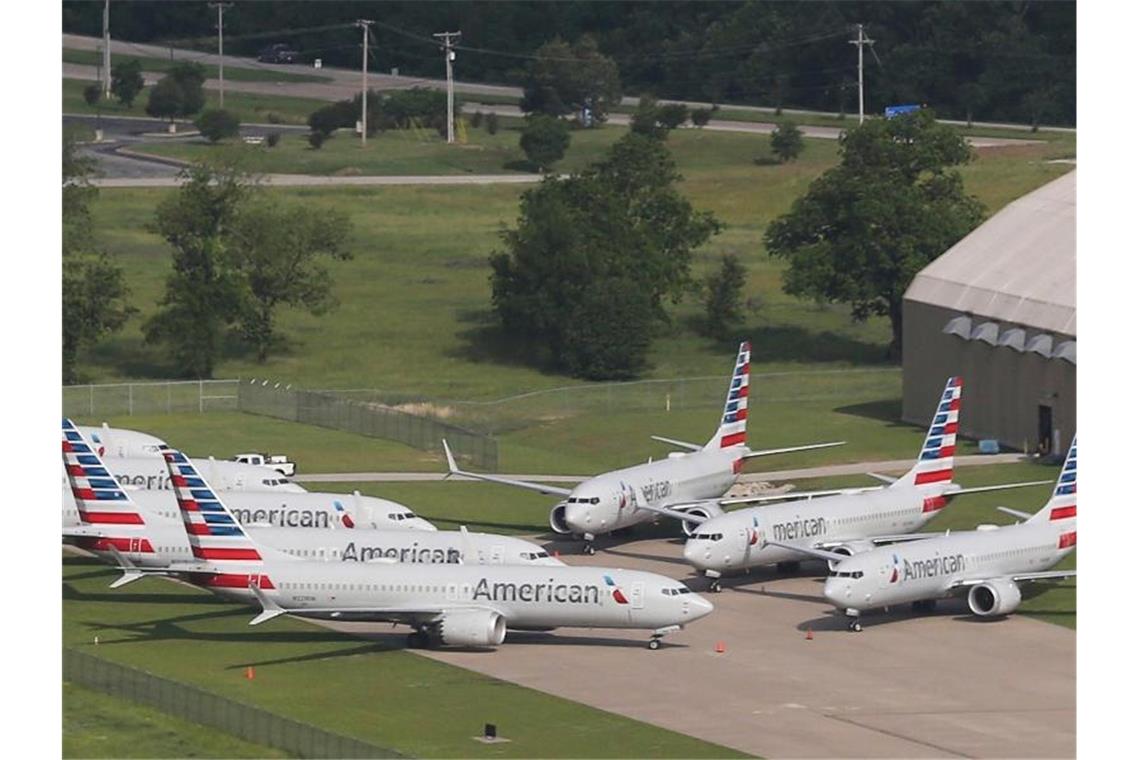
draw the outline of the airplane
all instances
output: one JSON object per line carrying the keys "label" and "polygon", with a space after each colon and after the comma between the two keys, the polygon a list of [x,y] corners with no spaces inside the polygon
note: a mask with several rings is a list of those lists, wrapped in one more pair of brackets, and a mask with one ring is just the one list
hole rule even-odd
{"label": "airplane", "polygon": [[159,457],[161,448],[167,445],[165,441],[153,435],[125,428],[111,428],[105,421],[101,427],[87,426],[75,426],[101,457]]}
{"label": "airplane", "polygon": [[914,533],[958,495],[1045,484],[1047,480],[971,488],[964,488],[952,482],[954,453],[962,388],[961,377],[950,377],[944,389],[915,464],[908,473],[884,486],[859,489],[786,494],[782,502],[749,507],[704,520],[688,517],[699,524],[684,546],[684,559],[710,579],[710,592],[719,592],[723,574],[774,564],[783,569],[802,559],[801,548],[822,549],[835,556],[849,556],[868,551],[880,544],[916,540],[927,536]]}
{"label": "airplane", "polygon": [[932,610],[939,599],[965,593],[972,614],[985,618],[1005,616],[1014,611],[1022,601],[1020,583],[1076,577],[1076,570],[1048,570],[1076,548],[1077,443],[1075,435],[1052,494],[1045,506],[1033,515],[1004,507],[997,508],[1021,521],[1007,526],[980,525],[973,531],[948,532],[942,536],[897,546],[885,547],[851,557],[839,557],[828,551],[810,550],[805,553],[836,563],[824,586],[824,596],[849,617],[849,631],[862,631],[859,615],[870,609],[910,603],[919,609]]}
{"label": "airplane", "polygon": [[257,542],[235,519],[222,498],[202,479],[192,462],[178,451],[165,452],[196,566],[181,569],[186,579],[225,597],[259,605],[262,611],[249,622],[253,626],[282,615],[329,620],[400,623],[414,628],[407,641],[413,647],[437,645],[493,648],[504,642],[506,629],[547,631],[560,627],[651,629],[649,649],[659,649],[662,637],[712,612],[713,605],[675,580],[645,572],[608,568],[556,566],[314,562],[278,552]]}
{"label": "airplane", "polygon": [[[154,492],[128,493],[112,479],[103,478],[103,462],[81,462],[80,457],[98,457],[79,431],[65,420],[62,432],[64,462],[75,499],[81,507],[81,525],[62,529],[64,537],[74,544],[120,566],[125,575],[113,584],[115,588],[144,576],[143,570],[168,569],[193,557],[176,499],[173,513],[147,507],[141,498],[161,495]],[[344,530],[314,530],[247,524],[251,537],[288,555],[322,561],[439,563],[563,565],[537,545],[514,537],[459,531],[380,530],[357,527],[347,518]]]}
{"label": "airplane", "polygon": [[[719,427],[711,439],[702,445],[656,436],[651,438],[689,451],[671,453],[668,458],[611,471],[590,478],[572,489],[460,470],[445,440],[443,444],[450,475],[458,475],[565,497],[550,513],[549,524],[555,533],[581,535],[584,540],[583,551],[589,555],[595,554],[594,542],[597,536],[644,522],[658,520],[663,513],[676,518],[682,512],[702,519],[722,514],[722,506],[733,500],[718,500],[736,481],[745,460],[756,457],[837,446],[845,442],[812,444],[752,452],[746,444],[750,367],[750,343],[744,341],[739,347]],[[694,523],[680,517],[686,534]]]}
{"label": "airplane", "polygon": [[[230,503],[242,524],[269,527],[322,529],[359,526],[365,528],[422,531],[435,531],[436,527],[402,504],[381,498],[363,495],[356,491],[351,494],[320,492],[280,493],[230,491]],[[176,500],[172,491],[131,490],[127,485],[122,487],[131,493],[133,499],[151,513],[173,520],[180,520]],[[80,513],[71,488],[64,484],[63,522],[66,527],[80,524]]]}

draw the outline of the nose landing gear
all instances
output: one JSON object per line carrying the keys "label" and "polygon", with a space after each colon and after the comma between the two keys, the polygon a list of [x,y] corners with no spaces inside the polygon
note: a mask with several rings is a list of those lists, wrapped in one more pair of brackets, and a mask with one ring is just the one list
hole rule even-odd
{"label": "nose landing gear", "polygon": [[857,633],[862,631],[862,627],[859,618],[859,611],[852,609],[847,609],[844,614],[848,617],[848,631]]}
{"label": "nose landing gear", "polygon": [[711,593],[719,593],[721,590],[721,581],[719,572],[708,570],[705,573],[709,580],[708,591]]}
{"label": "nose landing gear", "polygon": [[651,650],[656,650],[660,648],[661,644],[661,640],[666,634],[681,630],[681,626],[677,625],[673,625],[657,629],[652,632],[650,641],[648,643],[648,648]]}
{"label": "nose landing gear", "polygon": [[583,546],[583,553],[589,556],[593,556],[596,552],[594,544],[595,535],[587,533],[582,536],[585,542]]}

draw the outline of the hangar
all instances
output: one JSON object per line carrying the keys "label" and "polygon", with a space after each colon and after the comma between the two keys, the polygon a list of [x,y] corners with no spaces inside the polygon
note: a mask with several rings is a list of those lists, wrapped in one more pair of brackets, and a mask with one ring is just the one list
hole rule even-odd
{"label": "hangar", "polygon": [[964,387],[960,432],[972,438],[997,440],[1006,447],[1062,456],[1076,427],[1076,239],[1075,232],[1076,170],[1012,202],[923,269],[905,292],[903,310],[903,419],[924,426],[930,419],[930,398],[936,397],[949,375],[962,375]]}

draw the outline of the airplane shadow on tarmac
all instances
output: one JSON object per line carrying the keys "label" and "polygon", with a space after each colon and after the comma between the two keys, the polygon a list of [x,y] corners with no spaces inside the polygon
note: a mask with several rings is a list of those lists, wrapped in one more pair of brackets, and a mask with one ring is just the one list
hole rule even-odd
{"label": "airplane shadow on tarmac", "polygon": [[[919,618],[940,618],[960,623],[987,625],[998,623],[1005,620],[1007,616],[980,618],[970,612],[965,599],[951,598],[938,600],[935,609],[926,611],[913,610],[910,603],[886,610],[880,609],[867,611],[861,614],[859,620],[865,630],[876,625],[898,623]],[[815,631],[846,630],[849,620],[839,609],[831,609],[819,617],[797,624],[797,630],[804,631],[811,630]]]}
{"label": "airplane shadow on tarmac", "polygon": [[[198,604],[219,606],[219,600],[215,597],[208,595],[199,595],[193,596],[171,593],[134,593],[109,589],[105,592],[90,593],[77,590],[71,583],[65,581],[63,585],[62,598],[69,601],[96,602],[103,602],[119,604],[168,604],[189,605]],[[68,580],[75,580],[76,576],[71,576]]]}

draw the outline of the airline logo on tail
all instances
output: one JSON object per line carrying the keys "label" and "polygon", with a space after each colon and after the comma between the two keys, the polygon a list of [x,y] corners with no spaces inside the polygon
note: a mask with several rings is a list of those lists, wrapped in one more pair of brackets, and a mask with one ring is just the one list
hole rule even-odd
{"label": "airline logo on tail", "polygon": [[170,470],[172,484],[187,532],[193,555],[199,559],[215,561],[260,561],[260,555],[239,524],[223,505],[187,457],[178,451],[167,449],[162,452]]}
{"label": "airline logo on tail", "polygon": [[[62,460],[82,523],[119,527],[109,529],[126,531],[141,530],[145,521],[136,506],[72,422],[65,418],[62,422]],[[153,548],[148,540],[140,534],[133,537],[119,536],[100,536],[88,548],[106,550],[113,547],[122,551],[153,553]]]}
{"label": "airline logo on tail", "polygon": [[962,379],[958,377],[950,377],[947,383],[934,416],[916,465],[912,470],[914,485],[951,482],[953,475],[953,460],[959,423],[959,415],[962,387]]}
{"label": "airline logo on tail", "polygon": [[750,342],[742,342],[739,348],[726,400],[721,422],[717,432],[705,448],[725,448],[746,443],[746,424],[748,413],[749,379],[750,375]]}

